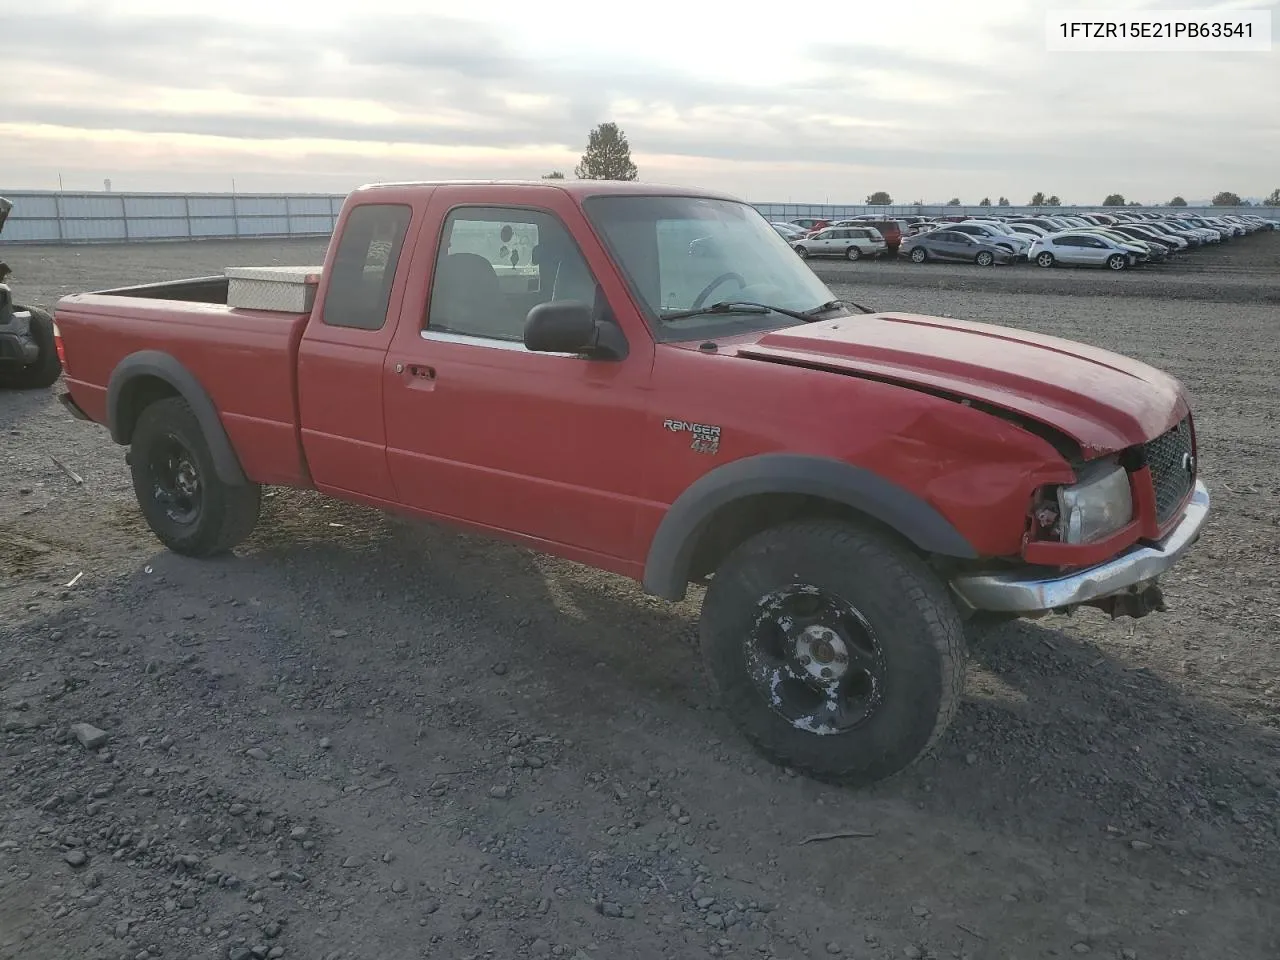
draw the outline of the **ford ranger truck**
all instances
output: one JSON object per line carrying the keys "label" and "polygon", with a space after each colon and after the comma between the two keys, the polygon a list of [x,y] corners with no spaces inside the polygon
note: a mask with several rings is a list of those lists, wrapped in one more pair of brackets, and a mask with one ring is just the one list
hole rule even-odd
{"label": "ford ranger truck", "polygon": [[679,602],[692,584],[705,586],[699,635],[707,674],[723,708],[762,754],[818,779],[866,785],[906,768],[938,743],[963,694],[966,619],[1032,617],[1089,606],[1134,618],[1165,607],[1158,582],[1198,538],[1209,509],[1187,394],[1176,379],[1140,362],[1079,343],[990,324],[892,311],[870,312],[836,298],[754,208],[727,195],[629,182],[413,182],[364,186],[348,196],[320,267],[228,270],[222,275],[68,296],[57,304],[70,412],[106,426],[126,455],[141,512],[161,543],[199,558],[229,551],[254,530],[264,485],[293,486],[482,533],[637,580],[649,594]]}

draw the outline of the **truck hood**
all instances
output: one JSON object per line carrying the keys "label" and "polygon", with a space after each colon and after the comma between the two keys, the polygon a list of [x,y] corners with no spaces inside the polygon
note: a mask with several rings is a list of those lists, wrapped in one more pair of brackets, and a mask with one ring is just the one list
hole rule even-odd
{"label": "truck hood", "polygon": [[884,381],[986,404],[1038,421],[1073,439],[1090,458],[1151,440],[1175,425],[1187,412],[1181,384],[1174,378],[1139,361],[1073,341],[990,324],[895,312],[849,317],[775,330],[736,350],[741,358],[803,366]]}

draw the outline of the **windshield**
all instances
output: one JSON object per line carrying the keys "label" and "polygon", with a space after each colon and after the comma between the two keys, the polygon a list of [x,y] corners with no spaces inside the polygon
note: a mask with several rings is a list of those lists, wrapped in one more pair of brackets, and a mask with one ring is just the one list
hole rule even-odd
{"label": "windshield", "polygon": [[676,341],[732,335],[796,324],[795,318],[771,311],[726,311],[710,315],[674,317],[724,301],[751,301],[793,311],[811,312],[834,300],[833,295],[789,245],[754,208],[739,202],[690,196],[597,196],[584,201],[584,209],[646,309],[651,327],[659,340]]}

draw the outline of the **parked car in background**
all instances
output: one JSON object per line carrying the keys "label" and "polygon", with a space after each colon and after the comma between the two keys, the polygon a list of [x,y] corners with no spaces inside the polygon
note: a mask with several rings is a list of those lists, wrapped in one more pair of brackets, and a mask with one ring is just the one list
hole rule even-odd
{"label": "parked car in background", "polygon": [[851,227],[829,227],[814,235],[795,240],[792,244],[798,255],[806,259],[811,256],[828,257],[841,257],[853,261],[869,256],[881,256],[887,251],[887,244],[884,237],[875,228],[864,226]]}
{"label": "parked car in background", "polygon": [[1138,223],[1116,225],[1115,231],[1129,237],[1163,246],[1170,255],[1186,249],[1188,245],[1186,240],[1170,235],[1160,235],[1153,230]]}
{"label": "parked car in background", "polygon": [[992,221],[980,221],[974,220],[956,224],[948,229],[980,238],[1005,249],[1018,258],[1025,258],[1031,246],[1031,240],[1015,233],[1003,224]]}
{"label": "parked car in background", "polygon": [[808,231],[794,224],[783,222],[771,222],[771,225],[780,236],[789,241],[797,240],[807,235]]}
{"label": "parked car in background", "polygon": [[1137,263],[1140,250],[1095,233],[1081,230],[1059,233],[1036,239],[1031,245],[1030,258],[1042,267],[1049,268],[1058,264],[1098,266],[1118,271],[1132,267]]}
{"label": "parked car in background", "polygon": [[906,256],[913,262],[919,264],[930,260],[972,262],[982,266],[1012,263],[1017,257],[1008,248],[997,245],[986,238],[955,230],[948,226],[904,239],[900,246],[900,253]]}
{"label": "parked car in background", "polygon": [[832,221],[828,219],[812,218],[796,218],[789,223],[802,228],[806,231],[811,233],[825,228],[831,225]]}
{"label": "parked car in background", "polygon": [[860,219],[859,226],[873,228],[880,233],[887,246],[889,254],[897,254],[905,232],[903,224],[893,219]]}
{"label": "parked car in background", "polygon": [[1086,232],[1105,237],[1124,246],[1133,248],[1138,254],[1138,263],[1152,262],[1165,259],[1168,251],[1163,247],[1139,238],[1131,237],[1117,231],[1113,226],[1092,228]]}

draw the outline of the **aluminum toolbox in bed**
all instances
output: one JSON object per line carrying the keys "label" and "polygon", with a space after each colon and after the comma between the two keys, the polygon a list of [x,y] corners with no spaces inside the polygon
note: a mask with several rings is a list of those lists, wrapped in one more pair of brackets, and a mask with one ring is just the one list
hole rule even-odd
{"label": "aluminum toolbox in bed", "polygon": [[311,311],[322,270],[320,266],[281,266],[277,267],[235,267],[224,270],[228,281],[227,303],[231,308],[277,311],[293,313],[307,313]]}

